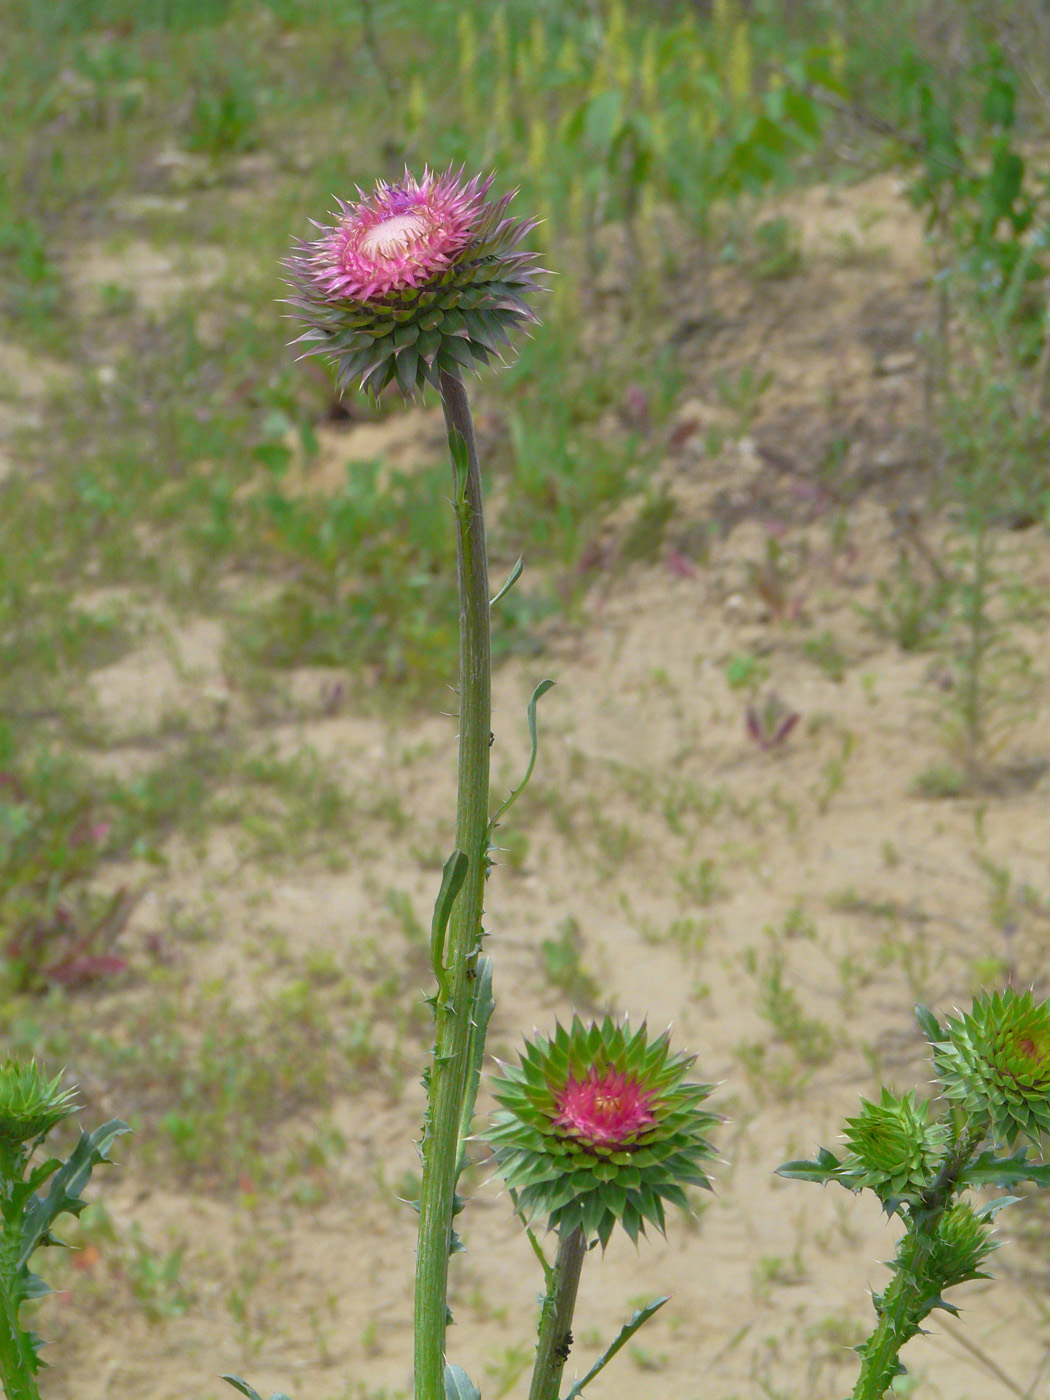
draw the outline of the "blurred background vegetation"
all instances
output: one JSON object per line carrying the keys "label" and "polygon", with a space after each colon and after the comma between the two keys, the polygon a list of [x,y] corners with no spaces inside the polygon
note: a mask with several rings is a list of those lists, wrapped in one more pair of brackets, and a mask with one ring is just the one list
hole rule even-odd
{"label": "blurred background vegetation", "polygon": [[[684,381],[681,347],[713,324],[712,273],[735,262],[762,284],[796,275],[801,255],[790,217],[764,215],[763,200],[820,180],[841,186],[895,171],[925,223],[937,313],[920,340],[927,388],[922,510],[952,510],[951,548],[924,574],[906,552],[885,585],[880,624],[906,650],[964,638],[962,680],[951,693],[964,759],[940,784],[978,783],[986,766],[997,659],[1011,652],[995,565],[995,531],[1048,525],[1047,382],[1050,366],[1050,11],[1041,0],[697,0],[506,0],[0,0],[0,913],[12,1043],[39,1044],[41,1030],[18,998],[115,975],[133,892],[101,877],[132,862],[161,864],[173,832],[194,840],[208,824],[238,819],[260,854],[320,849],[347,802],[319,767],[258,756],[266,724],[295,710],[281,682],[297,666],[331,668],[330,705],[440,708],[453,665],[455,613],[444,473],[349,459],[331,490],[303,490],[337,433],[403,413],[399,403],[334,402],[322,371],[294,359],[279,297],[287,248],[354,188],[424,165],[497,171],[498,188],[520,187],[516,209],[543,219],[535,239],[552,274],[539,328],[510,369],[482,381],[478,416],[492,498],[494,573],[526,555],[529,573],[497,615],[497,656],[539,648],[548,623],[569,617],[600,572],[656,555],[674,507],[652,479]],[[239,716],[167,713],[150,732],[116,733],[91,698],[90,677],[188,616],[216,620]],[[197,1048],[179,1104],[202,1091],[220,1121],[240,1089],[199,1077],[226,1052]],[[196,1167],[201,1139],[175,1107],[160,1115],[179,1160]],[[722,393],[745,430],[764,383],[746,376]],[[703,523],[679,536],[684,569],[704,562]],[[851,498],[830,454],[820,480],[842,506]],[[399,831],[404,814],[362,800],[370,819]],[[232,1059],[250,1036],[246,1022],[227,1017]],[[375,1054],[366,1036],[344,1046],[352,1064]],[[326,1033],[297,1007],[302,1037],[322,1043]],[[619,511],[619,548],[605,549],[605,524]],[[288,1086],[265,1081],[259,1102],[281,1102]]]}

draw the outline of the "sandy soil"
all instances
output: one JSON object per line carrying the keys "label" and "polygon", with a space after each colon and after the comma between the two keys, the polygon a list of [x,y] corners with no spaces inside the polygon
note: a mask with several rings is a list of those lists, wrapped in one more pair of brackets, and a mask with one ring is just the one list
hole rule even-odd
{"label": "sandy soil", "polygon": [[[684,313],[675,334],[684,384],[672,430],[650,444],[675,510],[654,560],[617,566],[630,520],[612,521],[598,549],[581,624],[550,629],[542,657],[505,664],[496,680],[495,771],[505,786],[525,759],[525,702],[542,675],[558,682],[542,705],[542,745],[535,783],[508,824],[510,856],[491,881],[488,919],[498,998],[492,1049],[507,1055],[525,1032],[596,1005],[673,1030],[676,1045],[693,1049],[726,1117],[714,1197],[638,1251],[621,1238],[585,1267],[570,1371],[583,1368],[640,1301],[669,1292],[672,1301],[593,1386],[595,1400],[657,1392],[667,1400],[842,1397],[894,1237],[871,1203],[773,1177],[778,1163],[835,1141],[841,1118],[884,1082],[903,1089],[929,1078],[911,1008],[921,998],[943,1012],[1005,976],[1045,987],[1050,829],[1045,706],[1010,726],[988,790],[939,802],[915,795],[917,775],[947,757],[943,721],[949,656],[901,652],[864,618],[905,540],[899,507],[918,504],[930,467],[923,430],[923,368],[915,337],[933,316],[919,225],[888,176],[859,187],[813,190],[789,206],[802,232],[802,271],[780,282],[757,282],[741,268],[716,267],[704,319]],[[224,1369],[295,1397],[392,1396],[407,1391],[414,1218],[393,1185],[414,1167],[421,1098],[415,1070],[391,1082],[348,1082],[329,1115],[348,1143],[319,1206],[176,1186],[145,1171],[131,1142],[104,1188],[118,1231],[137,1224],[159,1253],[185,1245],[179,1276],[190,1298],[180,1315],[150,1322],[98,1249],[41,1317],[42,1331],[58,1337],[45,1390],[58,1400],[219,1397]],[[455,724],[437,713],[397,727],[320,702],[331,675],[305,672],[290,682],[298,717],[267,734],[287,753],[308,746],[354,790],[394,791],[413,822],[409,833],[365,832],[345,870],[313,859],[284,868],[239,857],[234,833],[214,833],[203,856],[174,844],[168,874],[153,877],[126,938],[132,957],[161,935],[201,980],[222,978],[247,999],[280,973],[260,953],[278,931],[291,969],[316,952],[353,962],[371,936],[409,970],[390,995],[416,997],[424,979],[382,896],[400,888],[425,921],[436,884],[432,853],[448,848]],[[1047,1253],[1029,1241],[1039,1219],[1017,1208],[1000,1218],[1007,1246],[994,1262],[999,1282],[960,1289],[961,1321],[937,1316],[906,1356],[918,1396],[965,1400],[1048,1393]],[[491,1396],[523,1394],[538,1272],[480,1149],[475,1196],[463,1221],[469,1253],[455,1261],[453,1355]],[[212,621],[181,618],[158,644],[96,677],[95,700],[124,738],[154,730],[170,706],[203,712],[237,702]],[[1003,532],[1000,555],[1034,589],[1050,581],[1050,549],[1041,530]],[[773,694],[801,718],[786,741],[764,752],[746,733],[745,709]],[[715,387],[745,369],[774,376],[745,425]],[[180,945],[171,910],[208,906],[217,933],[208,942]],[[1035,630],[1021,637],[1040,676],[1050,664],[1050,640]],[[751,656],[756,692],[729,684],[727,664]],[[549,947],[579,948],[575,982],[557,972]],[[439,414],[413,416],[416,441],[440,439]],[[769,1011],[775,986],[794,994],[795,1020]],[[87,1114],[125,1109],[96,1085]],[[354,456],[350,429],[329,438],[333,459]],[[241,1316],[223,1301],[249,1275]],[[935,545],[947,523],[935,518],[922,526]],[[820,471],[838,441],[841,471]],[[770,569],[769,540],[777,540],[782,567]]]}

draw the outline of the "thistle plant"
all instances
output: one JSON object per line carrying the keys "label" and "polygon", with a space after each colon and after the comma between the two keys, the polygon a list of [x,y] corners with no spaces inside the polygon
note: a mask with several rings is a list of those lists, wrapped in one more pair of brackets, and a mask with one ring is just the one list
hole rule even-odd
{"label": "thistle plant", "polygon": [[449,1255],[458,1245],[452,1222],[462,1204],[455,1190],[464,1165],[491,1002],[491,968],[481,954],[484,881],[489,867],[491,698],[490,607],[482,486],[474,429],[462,374],[498,355],[512,330],[535,319],[523,296],[536,287],[536,256],[517,247],[533,225],[505,217],[511,196],[489,201],[492,178],[467,180],[450,169],[443,174],[406,175],[396,186],[382,182],[355,203],[339,203],[337,222],[298,248],[291,262],[295,307],[307,325],[298,342],[331,359],[340,392],[354,383],[376,396],[391,382],[407,397],[431,384],[441,395],[452,461],[460,614],[460,720],[456,846],[446,863],[432,924],[432,957],[437,989],[431,1000],[437,1025],[434,1056],[425,1076],[428,1104],[421,1149],[422,1171],[413,1346],[418,1400],[442,1400],[446,1387],[445,1343]]}
{"label": "thistle plant", "polygon": [[38,1247],[62,1244],[52,1233],[53,1224],[63,1214],[78,1216],[85,1203],[81,1195],[95,1165],[108,1161],[106,1153],[115,1138],[130,1129],[115,1119],[90,1134],[83,1134],[65,1162],[54,1155],[34,1165],[34,1154],[53,1130],[76,1111],[75,1093],[61,1087],[61,1076],[48,1080],[34,1063],[22,1064],[9,1060],[0,1066],[0,1380],[6,1400],[39,1400],[35,1376],[42,1366],[40,1338],[23,1327],[20,1314],[23,1303],[43,1297],[51,1290],[41,1278],[30,1271],[30,1263]]}
{"label": "thistle plant", "polygon": [[927,1008],[917,1008],[918,1021],[932,1048],[940,1088],[939,1116],[931,1119],[931,1104],[910,1092],[898,1097],[885,1089],[878,1103],[862,1101],[861,1113],[846,1121],[844,1156],[822,1149],[814,1160],[789,1162],[778,1170],[785,1177],[874,1191],[888,1217],[899,1216],[905,1224],[886,1291],[872,1297],[878,1321],[869,1339],[859,1347],[861,1369],[852,1400],[880,1400],[903,1367],[898,1356],[905,1343],[922,1331],[922,1322],[936,1308],[955,1314],[958,1308],[944,1297],[945,1290],[967,1281],[990,1277],[981,1266],[999,1245],[993,1233],[994,1216],[1017,1198],[1008,1194],[975,1206],[967,1197],[973,1190],[995,1186],[1008,1191],[1025,1181],[1050,1186],[1050,1163],[1027,1159],[1028,1146],[1039,1152],[1041,1136],[1050,1131],[1050,1001],[1037,1002],[1031,992],[1010,991],[978,997],[969,1013],[947,1018],[943,1028]]}
{"label": "thistle plant", "polygon": [[[490,813],[489,745],[491,741],[490,608],[520,576],[520,562],[494,600],[489,595],[481,472],[463,373],[500,356],[514,331],[536,319],[525,298],[537,288],[537,255],[519,247],[536,222],[507,217],[511,195],[490,199],[493,180],[449,170],[385,183],[352,202],[338,201],[334,222],[297,246],[290,261],[293,307],[305,326],[296,343],[331,360],[340,393],[354,384],[376,397],[392,384],[405,398],[435,387],[441,395],[452,465],[460,614],[458,795],[455,847],[445,864],[431,929],[436,1044],[424,1078],[428,1101],[421,1146],[422,1168],[415,1294],[414,1351],[416,1400],[477,1395],[467,1375],[445,1361],[449,1256],[463,1246],[452,1226],[464,1203],[456,1192],[471,1131],[492,1001],[492,968],[482,951],[483,895],[495,827],[530,778],[537,751],[536,703],[553,682],[540,682],[527,709],[533,749],[523,781]],[[646,1222],[664,1230],[664,1201],[687,1207],[683,1186],[709,1184],[701,1165],[712,1153],[701,1131],[716,1120],[699,1108],[710,1087],[683,1083],[691,1059],[670,1054],[666,1036],[649,1042],[645,1027],[633,1034],[609,1021],[588,1029],[577,1022],[526,1054],[524,1077],[501,1080],[505,1112],[491,1138],[523,1215],[545,1214],[559,1237],[558,1261],[551,1267],[530,1232],[547,1281],[533,1389],[536,1400],[556,1398],[583,1253],[596,1240],[605,1245],[617,1220],[636,1242]],[[591,1373],[596,1373],[656,1307],[637,1313]],[[245,1381],[228,1378],[243,1395],[255,1396]]]}

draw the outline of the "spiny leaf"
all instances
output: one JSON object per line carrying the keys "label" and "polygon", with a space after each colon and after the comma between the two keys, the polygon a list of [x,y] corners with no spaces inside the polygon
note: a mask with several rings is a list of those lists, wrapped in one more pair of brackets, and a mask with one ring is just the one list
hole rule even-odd
{"label": "spiny leaf", "polygon": [[457,1366],[446,1364],[445,1369],[445,1392],[446,1400],[480,1400],[480,1392],[463,1369]]}
{"label": "spiny leaf", "polygon": [[563,1400],[576,1400],[583,1390],[601,1371],[612,1358],[649,1319],[669,1300],[669,1296],[664,1296],[637,1310],[623,1327],[614,1341],[602,1354],[583,1378],[576,1382]]}

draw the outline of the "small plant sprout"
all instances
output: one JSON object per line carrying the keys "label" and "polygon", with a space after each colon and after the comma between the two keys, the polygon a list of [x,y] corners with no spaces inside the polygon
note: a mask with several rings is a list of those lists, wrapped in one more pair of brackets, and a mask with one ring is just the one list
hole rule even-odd
{"label": "small plant sprout", "polygon": [[[695,1057],[671,1054],[667,1033],[650,1042],[645,1025],[634,1032],[608,1018],[587,1026],[576,1017],[568,1029],[559,1025],[552,1036],[527,1041],[517,1066],[503,1065],[492,1089],[500,1109],[485,1136],[495,1151],[500,1172],[524,1221],[541,1220],[558,1234],[558,1253],[553,1269],[544,1264],[547,1281],[530,1400],[556,1400],[571,1341],[571,1323],[584,1255],[597,1242],[604,1248],[618,1223],[636,1244],[647,1223],[665,1232],[665,1202],[690,1210],[684,1187],[711,1187],[705,1166],[715,1153],[705,1135],[720,1119],[701,1107],[713,1086],[685,1081]],[[619,1339],[620,1346],[666,1299],[638,1312]]]}
{"label": "small plant sprout", "polygon": [[1050,1163],[1028,1160],[1024,1140],[1039,1152],[1041,1137],[1050,1131],[1050,1001],[1036,1002],[1031,991],[979,996],[968,1013],[940,1024],[926,1007],[917,1008],[918,1021],[932,1048],[942,1101],[938,1116],[912,1092],[898,1096],[884,1089],[878,1103],[863,1101],[860,1113],[845,1122],[846,1153],[840,1158],[823,1148],[813,1161],[793,1161],[779,1168],[781,1176],[874,1191],[888,1217],[899,1216],[905,1224],[886,1291],[872,1297],[878,1321],[869,1339],[858,1348],[862,1369],[851,1400],[881,1400],[896,1377],[905,1373],[898,1354],[933,1310],[958,1311],[943,1295],[950,1286],[989,1276],[981,1266],[999,1244],[992,1233],[995,1214],[1018,1198],[1008,1194],[977,1205],[967,1198],[974,1189],[997,1187],[1008,1191],[1025,1182],[1050,1186]]}
{"label": "small plant sprout", "polygon": [[74,1091],[62,1088],[60,1075],[49,1081],[34,1063],[22,1064],[9,1060],[0,1065],[0,1251],[0,1380],[6,1400],[39,1400],[35,1377],[42,1364],[39,1337],[22,1327],[19,1311],[25,1302],[43,1297],[51,1290],[28,1266],[38,1246],[61,1244],[51,1230],[60,1215],[78,1216],[85,1205],[81,1195],[94,1166],[108,1160],[105,1154],[115,1138],[130,1129],[115,1119],[89,1135],[83,1133],[66,1162],[55,1156],[33,1166],[34,1152],[57,1126],[76,1111]]}
{"label": "small plant sprout", "polygon": [[801,715],[796,711],[792,710],[773,692],[769,692],[765,697],[748,706],[745,721],[747,735],[763,752],[767,752],[783,744],[798,724]]}

